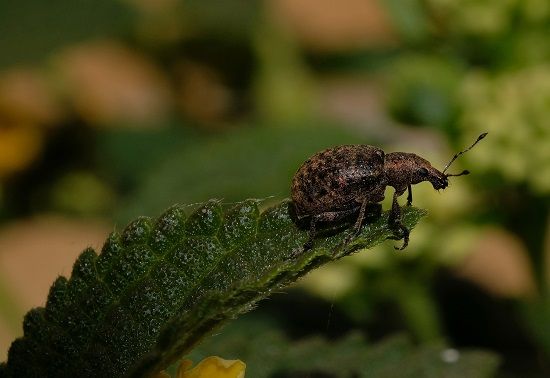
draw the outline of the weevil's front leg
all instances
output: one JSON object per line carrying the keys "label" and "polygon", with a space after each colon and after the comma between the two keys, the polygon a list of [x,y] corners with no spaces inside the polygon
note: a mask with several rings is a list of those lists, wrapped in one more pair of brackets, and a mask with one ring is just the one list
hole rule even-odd
{"label": "weevil's front leg", "polygon": [[412,199],[413,201],[412,194],[412,189],[411,185],[408,185],[408,191],[407,202],[407,206],[411,206],[412,204]]}
{"label": "weevil's front leg", "polygon": [[408,229],[403,225],[402,220],[402,215],[401,208],[397,200],[398,196],[397,190],[393,196],[392,208],[391,209],[388,221],[391,228],[400,234],[395,236],[400,239],[402,238],[404,242],[402,248],[394,247],[395,249],[402,250],[406,248],[408,244],[409,240],[409,235],[410,233]]}

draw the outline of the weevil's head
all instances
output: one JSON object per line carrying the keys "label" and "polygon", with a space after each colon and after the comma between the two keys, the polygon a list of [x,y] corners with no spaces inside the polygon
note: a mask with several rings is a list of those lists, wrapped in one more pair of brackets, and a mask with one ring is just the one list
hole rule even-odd
{"label": "weevil's head", "polygon": [[470,174],[467,169],[457,174],[451,174],[445,173],[450,166],[458,157],[471,149],[481,140],[487,136],[486,132],[481,134],[471,146],[455,154],[442,171],[435,169],[428,161],[413,153],[409,153],[397,152],[386,154],[385,159],[384,168],[387,182],[386,184],[395,188],[397,192],[401,193],[405,191],[409,185],[416,184],[425,181],[429,181],[436,190],[445,189],[448,185],[448,178]]}
{"label": "weevil's head", "polygon": [[[413,153],[395,152],[386,154],[385,159],[385,170],[387,181],[387,185],[393,186],[398,192],[404,191],[409,185],[413,185],[425,181],[429,181],[436,190],[448,188],[448,177],[453,175],[448,175],[441,172],[432,166],[429,161]],[[461,174],[468,174],[464,172]]]}

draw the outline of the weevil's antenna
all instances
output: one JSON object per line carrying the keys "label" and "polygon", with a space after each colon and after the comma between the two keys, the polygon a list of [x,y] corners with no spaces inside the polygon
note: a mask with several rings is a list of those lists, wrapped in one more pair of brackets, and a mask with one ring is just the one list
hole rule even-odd
{"label": "weevil's antenna", "polygon": [[455,177],[465,175],[467,175],[471,172],[467,170],[465,170],[460,173],[458,174],[447,174],[444,176],[449,177]]}
{"label": "weevil's antenna", "polygon": [[[474,143],[469,147],[464,150],[459,152],[455,154],[448,164],[445,167],[442,173],[445,173],[446,171],[449,167],[458,157],[471,149],[481,140],[489,133],[485,132],[478,136],[478,137]],[[464,175],[470,173],[467,171],[463,171],[462,173],[458,174],[449,174],[445,176],[457,176]]]}

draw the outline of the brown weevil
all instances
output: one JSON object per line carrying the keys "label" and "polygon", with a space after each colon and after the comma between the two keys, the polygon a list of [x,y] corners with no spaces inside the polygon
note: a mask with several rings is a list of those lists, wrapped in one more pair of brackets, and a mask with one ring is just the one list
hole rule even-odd
{"label": "brown weevil", "polygon": [[441,172],[432,166],[428,161],[413,153],[395,152],[385,154],[382,149],[367,145],[346,145],[329,148],[317,153],[303,163],[294,176],[292,183],[291,195],[298,220],[309,218],[309,239],[304,246],[303,251],[312,248],[318,223],[329,223],[338,222],[350,217],[357,217],[353,226],[354,232],[344,241],[344,245],[360,232],[368,205],[377,204],[383,200],[386,186],[394,187],[393,201],[389,216],[389,224],[393,231],[395,239],[403,239],[403,246],[394,248],[401,250],[407,247],[409,239],[409,230],[402,224],[401,209],[397,199],[408,189],[407,206],[412,204],[412,185],[428,180],[436,190],[445,189],[448,185],[448,177],[469,174],[467,170],[457,174],[449,174],[445,173],[454,160],[474,146],[488,134],[483,132],[470,147],[455,154]]}

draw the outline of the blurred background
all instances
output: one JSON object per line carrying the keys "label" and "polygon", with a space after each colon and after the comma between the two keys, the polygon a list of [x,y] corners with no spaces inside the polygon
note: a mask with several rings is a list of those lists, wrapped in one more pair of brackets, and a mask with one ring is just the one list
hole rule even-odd
{"label": "blurred background", "polygon": [[195,203],[218,197],[229,203],[251,197],[278,200],[289,196],[290,177],[305,159],[322,148],[345,143],[375,144],[389,151],[417,152],[441,169],[455,152],[472,143],[481,132],[490,132],[486,139],[456,162],[450,171],[470,170],[472,175],[453,179],[450,188],[438,193],[426,182],[414,187],[414,205],[430,212],[412,232],[409,248],[396,253],[391,242],[320,269],[283,294],[274,295],[241,321],[278,329],[291,340],[318,334],[333,340],[358,329],[373,342],[401,332],[419,344],[441,341],[458,348],[482,348],[496,352],[501,358],[499,377],[550,376],[550,3],[546,0],[305,0],[225,1],[177,0],[47,1],[0,1],[0,360],[4,360],[11,341],[22,333],[21,316],[32,307],[43,305],[50,285],[58,274],[69,275],[74,258],[88,245],[99,250],[106,235],[139,215],[156,216],[172,203]]}

